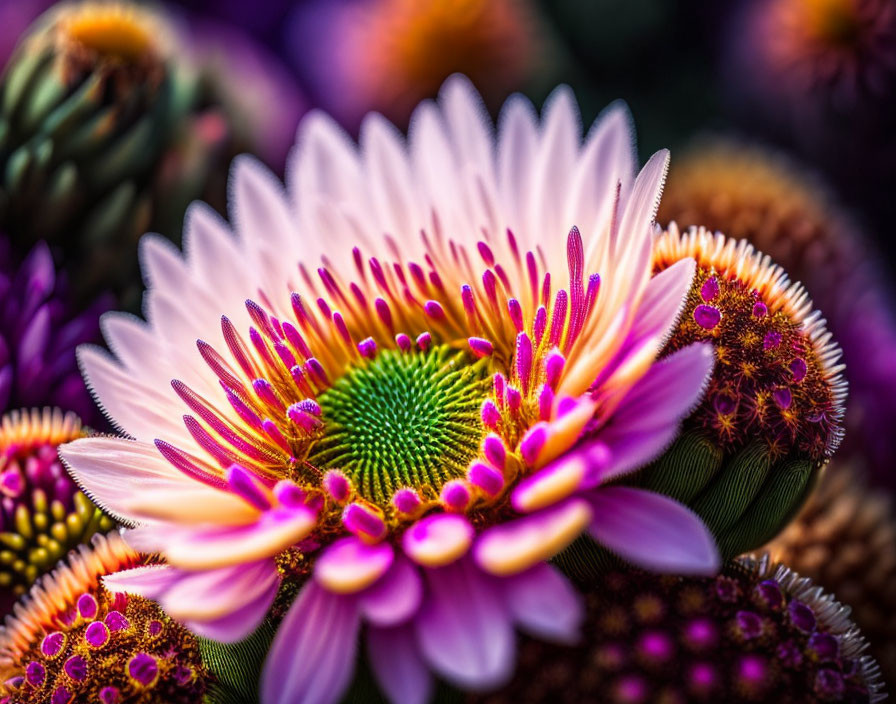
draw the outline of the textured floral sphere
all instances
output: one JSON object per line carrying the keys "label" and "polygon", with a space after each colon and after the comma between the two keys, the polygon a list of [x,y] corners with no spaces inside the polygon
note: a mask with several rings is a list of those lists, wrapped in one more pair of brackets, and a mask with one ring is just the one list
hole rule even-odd
{"label": "textured floral sphere", "polygon": [[51,406],[75,412],[87,423],[103,422],[78,371],[75,350],[79,344],[98,341],[99,337],[99,316],[112,302],[103,297],[85,311],[78,313],[73,309],[65,276],[57,273],[49,248],[43,242],[36,245],[21,264],[15,257],[9,241],[0,236],[0,414],[10,409]]}
{"label": "textured floral sphere", "polygon": [[57,446],[86,435],[76,415],[63,413],[57,409],[13,411],[0,420],[0,593],[4,614],[11,610],[13,600],[28,590],[38,577],[48,571],[71,549],[90,540],[95,533],[109,531],[114,523],[90,502],[65,471],[58,457]]}
{"label": "textured floral sphere", "polygon": [[[353,130],[367,111],[375,110],[404,126],[417,102],[436,95],[443,81],[455,72],[467,75],[494,108],[511,92],[521,87],[535,67],[542,48],[533,4],[527,0],[351,0],[345,4],[316,1],[297,7],[289,31],[297,69],[304,74],[324,107]],[[340,52],[332,52],[334,42],[339,44]]]}
{"label": "textured floral sphere", "polygon": [[102,577],[115,571],[139,566],[144,562],[115,532],[107,536],[95,536],[91,546],[82,546],[51,574],[44,577],[18,605],[0,634],[0,704],[68,704],[72,702],[96,702],[100,704],[196,704],[206,691],[208,676],[201,659],[196,639],[184,628],[166,616],[157,605],[146,599],[108,591],[102,584]]}
{"label": "textured floral sphere", "polygon": [[870,651],[880,665],[884,679],[890,691],[896,684],[896,511],[891,498],[882,492],[870,488],[853,466],[835,461],[821,478],[819,486],[799,516],[766,548],[774,559],[784,562],[808,577],[851,607],[854,620],[870,643]]}
{"label": "textured floral sphere", "polygon": [[677,328],[667,343],[669,353],[697,341],[710,341],[716,350],[717,364],[704,399],[687,423],[709,434],[726,451],[734,451],[757,439],[765,443],[773,460],[792,454],[819,461],[829,458],[841,441],[846,384],[842,378],[839,347],[833,343],[818,312],[814,310],[802,286],[790,283],[784,271],[746,243],[696,227],[683,234],[673,223],[654,247],[655,265],[659,271],[684,258],[693,257],[697,262],[697,273]]}
{"label": "textured floral sphere", "polygon": [[845,420],[847,431],[841,453],[869,466],[875,482],[892,486],[896,481],[891,462],[894,446],[891,429],[896,421],[896,369],[891,361],[896,351],[896,311],[892,291],[877,268],[881,255],[875,252],[849,217],[839,209],[822,184],[776,153],[732,141],[716,140],[700,142],[673,164],[658,216],[659,223],[675,222],[681,227],[701,225],[747,241],[783,267],[794,279],[802,282],[825,317],[842,348],[851,393]]}
{"label": "textured floral sphere", "polygon": [[585,643],[577,647],[558,647],[528,639],[522,647],[516,676],[508,687],[493,695],[466,699],[488,704],[598,701],[613,704],[686,704],[690,702],[778,702],[782,704],[867,703],[885,700],[875,661],[864,653],[867,645],[844,607],[809,581],[779,564],[743,558],[729,566],[722,576],[704,580],[663,577],[634,572],[615,572],[587,593],[588,616],[583,630]]}

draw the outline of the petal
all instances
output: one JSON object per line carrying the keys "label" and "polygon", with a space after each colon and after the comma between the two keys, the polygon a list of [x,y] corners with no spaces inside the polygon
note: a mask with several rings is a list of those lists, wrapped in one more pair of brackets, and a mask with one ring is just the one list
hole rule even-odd
{"label": "petal", "polygon": [[480,690],[498,686],[508,679],[513,669],[515,645],[514,633],[499,586],[476,568],[472,560],[465,558],[443,567],[425,570],[428,589],[424,606],[415,621],[419,643],[427,662],[442,676],[452,683],[464,688]]}
{"label": "petal", "polygon": [[538,563],[549,559],[569,545],[587,526],[591,517],[591,512],[586,502],[574,499],[554,507],[488,529],[478,538],[474,551],[476,562],[482,569],[492,574],[503,576],[519,573]]}
{"label": "petal", "polygon": [[594,517],[589,531],[596,540],[637,566],[660,572],[701,575],[714,575],[720,567],[720,558],[712,535],[696,514],[681,504],[667,497],[651,492],[625,487],[603,487],[584,495],[592,507]]}
{"label": "petal", "polygon": [[402,541],[403,550],[411,559],[423,566],[432,567],[445,565],[458,559],[466,553],[473,540],[474,530],[465,517],[455,514],[435,514],[422,519],[405,532]]}
{"label": "petal", "polygon": [[348,594],[360,591],[373,584],[383,576],[393,563],[394,551],[389,543],[368,544],[353,536],[341,539],[325,548],[316,562],[314,569],[314,577],[318,583],[330,591],[339,594]]}
{"label": "petal", "polygon": [[[195,572],[184,572],[181,578],[162,595],[161,602],[168,614],[180,620],[213,621],[228,615],[266,595],[270,606],[280,581],[276,565],[273,560],[264,560],[250,564],[242,564],[220,569]],[[249,630],[254,630],[257,623]]]}
{"label": "petal", "polygon": [[254,632],[265,618],[276,596],[279,584],[275,582],[251,601],[243,604],[237,609],[219,618],[206,621],[199,621],[191,619],[184,619],[183,624],[190,630],[200,636],[223,643],[234,643],[246,638]]}
{"label": "petal", "polygon": [[377,582],[359,596],[359,606],[365,619],[378,626],[393,626],[409,619],[419,608],[423,596],[422,582],[417,569],[412,563],[400,555],[396,555],[394,562],[388,572]]}
{"label": "petal", "polygon": [[514,489],[511,500],[514,509],[522,513],[527,513],[553,505],[573,494],[577,490],[587,471],[587,467],[582,453],[574,452],[558,459],[524,480]]}
{"label": "petal", "polygon": [[165,557],[171,564],[189,569],[210,569],[254,561],[275,555],[305,537],[316,525],[316,514],[304,508],[279,508],[264,513],[256,523],[243,526],[216,526],[191,529],[187,528],[171,535],[164,548]]}
{"label": "petal", "polygon": [[261,679],[261,701],[265,704],[332,704],[339,701],[351,678],[355,663],[360,617],[353,598],[332,593],[322,587],[314,580],[308,580],[281,624],[267,657]]}
{"label": "petal", "polygon": [[558,570],[542,562],[527,571],[504,580],[508,608],[519,625],[533,635],[539,638],[572,645],[578,640],[580,627],[584,618],[584,608],[581,596]]}
{"label": "petal", "polygon": [[392,704],[425,704],[430,701],[433,690],[433,679],[421,655],[413,630],[410,626],[400,626],[396,628],[370,628],[367,635],[367,652],[373,671],[380,686]]}
{"label": "petal", "polygon": [[[209,512],[213,515],[226,517],[235,523],[257,519],[258,511],[238,497],[209,487],[187,477],[163,458],[154,445],[112,437],[97,437],[76,440],[60,447],[60,456],[83,491],[110,514],[126,523],[141,522],[149,516],[142,511],[149,506],[149,497],[160,497],[163,508],[167,500],[180,495],[188,495],[193,503],[193,511]],[[181,516],[188,518],[192,512],[187,511]]]}
{"label": "petal", "polygon": [[133,594],[155,601],[163,593],[180,579],[182,575],[182,571],[167,565],[149,565],[126,570],[102,577],[102,584],[111,592]]}
{"label": "petal", "polygon": [[675,263],[652,278],[646,286],[643,298],[638,306],[630,336],[634,338],[651,337],[666,341],[677,323],[692,283],[696,265],[693,259],[683,259]]}

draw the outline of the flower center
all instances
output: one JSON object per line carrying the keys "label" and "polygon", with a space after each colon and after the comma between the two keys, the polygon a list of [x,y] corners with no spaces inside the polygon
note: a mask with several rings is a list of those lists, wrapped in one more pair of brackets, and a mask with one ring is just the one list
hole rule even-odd
{"label": "flower center", "polygon": [[66,18],[61,28],[65,36],[74,43],[105,57],[125,63],[137,63],[150,51],[153,45],[151,30],[141,12],[123,5],[91,3]]}
{"label": "flower center", "polygon": [[484,433],[480,418],[480,406],[490,388],[489,370],[485,360],[476,360],[443,344],[424,352],[408,354],[395,350],[383,350],[373,360],[354,366],[318,397],[324,425],[320,440],[311,449],[306,461],[322,469],[339,469],[349,476],[360,493],[381,506],[387,506],[394,492],[403,487],[439,489],[446,481],[463,476],[470,462],[478,452]]}

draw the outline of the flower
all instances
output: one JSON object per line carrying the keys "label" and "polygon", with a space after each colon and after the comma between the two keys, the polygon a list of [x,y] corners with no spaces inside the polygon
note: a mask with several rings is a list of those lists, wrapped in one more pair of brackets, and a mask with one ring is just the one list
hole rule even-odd
{"label": "flower", "polygon": [[885,0],[764,0],[748,5],[736,24],[738,36],[735,42],[741,78],[764,96],[767,102],[788,106],[797,115],[805,115],[809,110],[833,108],[845,114],[863,105],[879,103],[892,99],[896,80],[896,8]]}
{"label": "flower", "polygon": [[90,438],[65,445],[61,454],[84,489],[114,516],[135,525],[128,539],[138,550],[162,553],[167,563],[117,575],[116,587],[159,599],[165,611],[207,638],[233,641],[251,632],[267,612],[282,581],[298,593],[272,645],[261,687],[263,702],[336,701],[351,676],[362,621],[377,677],[391,700],[421,701],[431,685],[430,669],[465,688],[485,688],[504,681],[513,667],[514,624],[545,638],[575,639],[581,611],[574,589],[546,561],[585,531],[633,563],[659,570],[712,573],[720,562],[711,538],[692,512],[663,496],[606,483],[648,462],[675,438],[680,420],[699,399],[713,362],[709,345],[693,345],[654,363],[693,279],[694,263],[684,260],[651,279],[653,216],[666,171],[667,153],[655,154],[636,178],[627,113],[611,107],[580,146],[577,110],[569,90],[557,90],[539,123],[530,104],[520,97],[508,102],[496,137],[469,82],[457,77],[445,84],[438,105],[426,103],[415,112],[409,145],[377,114],[366,119],[359,153],[329,118],[317,114],[303,122],[286,189],[251,159],[239,159],[231,178],[233,232],[201,204],[188,213],[185,257],[157,237],[142,240],[149,322],[109,314],[103,326],[117,358],[83,347],[79,359],[100,404],[129,438]]}
{"label": "flower", "polygon": [[889,689],[896,684],[896,514],[891,497],[870,487],[853,465],[837,460],[825,471],[816,490],[800,515],[766,548],[774,559],[786,563],[837,597],[852,608],[852,617],[870,643],[870,651],[879,664]]}
{"label": "flower", "polygon": [[0,413],[12,408],[24,408],[49,405],[73,411],[89,423],[100,419],[77,369],[75,349],[78,344],[99,340],[98,316],[111,302],[102,297],[86,310],[76,313],[69,302],[69,291],[66,280],[57,273],[49,248],[43,242],[35,245],[21,264],[13,258],[9,241],[0,236]]}
{"label": "flower", "polygon": [[711,342],[718,358],[705,397],[685,421],[685,431],[662,457],[638,476],[639,485],[667,495],[692,507],[713,531],[725,558],[759,547],[781,530],[805,502],[819,470],[834,452],[843,436],[843,417],[847,386],[841,375],[840,351],[801,285],[790,282],[783,270],[743,240],[735,240],[694,227],[683,234],[673,222],[654,244],[654,262],[658,272],[683,260],[696,260],[697,269],[684,310],[665,347],[665,355],[699,342]]}
{"label": "flower", "polygon": [[896,302],[879,268],[880,255],[819,181],[775,152],[726,140],[714,140],[696,145],[672,167],[657,219],[663,224],[675,221],[680,226],[701,225],[747,241],[778,263],[795,279],[801,281],[827,319],[831,330],[842,347],[851,398],[844,421],[847,434],[839,455],[868,466],[876,483],[893,486],[892,457],[894,447],[890,431],[896,421],[896,371],[890,361],[896,353]]}
{"label": "flower", "polygon": [[[352,0],[340,4],[318,0],[297,7],[287,28],[295,65],[319,103],[351,131],[356,129],[367,112],[375,109],[403,128],[418,102],[435,95],[444,80],[454,72],[462,72],[472,80],[491,106],[497,107],[511,91],[520,88],[537,66],[543,51],[535,8],[529,0]],[[332,50],[335,43],[341,48],[337,53]]]}
{"label": "flower", "polygon": [[669,578],[632,571],[616,571],[587,593],[588,614],[583,645],[570,648],[527,639],[521,648],[521,666],[510,684],[500,692],[466,700],[488,704],[601,701],[610,704],[676,703],[722,701],[737,704],[761,701],[799,702],[804,704],[878,702],[886,698],[875,661],[864,653],[868,644],[849,618],[849,611],[809,580],[766,558],[740,558],[715,579]]}
{"label": "flower", "polygon": [[[221,89],[233,76],[244,77],[265,61],[256,56],[253,64],[245,59],[252,51],[228,35],[211,39],[207,29],[192,36],[161,10],[126,2],[88,0],[58,4],[36,21],[23,38],[0,81],[3,102],[0,118],[5,126],[0,155],[1,171],[0,225],[19,246],[45,240],[63,251],[76,276],[75,289],[79,298],[107,288],[127,297],[126,305],[137,308],[136,241],[148,229],[178,237],[186,205],[198,196],[223,205],[225,198],[224,167],[237,152],[255,148],[274,160],[286,157],[267,148],[284,142],[274,136],[293,131],[303,104],[292,92],[280,102],[284,122],[292,118],[292,125],[249,118],[245,104],[234,99],[235,91]],[[222,77],[212,47],[229,44],[240,65]],[[264,68],[251,78],[253,92],[264,93],[274,72]]]}
{"label": "flower", "polygon": [[113,525],[110,519],[102,514],[79,489],[63,468],[58,458],[57,447],[61,444],[87,435],[76,415],[49,408],[43,410],[13,411],[5,415],[0,422],[0,541],[4,549],[0,571],[0,602],[3,614],[8,613],[15,598],[22,594],[72,548],[89,541],[97,531],[109,531]]}
{"label": "flower", "polygon": [[72,701],[97,702],[101,704],[192,704],[201,700],[209,680],[195,637],[164,614],[155,603],[143,598],[110,591],[100,583],[104,575],[141,564],[143,560],[115,533],[95,536],[90,546],[82,545],[31,590],[0,631],[0,704],[67,704]]}

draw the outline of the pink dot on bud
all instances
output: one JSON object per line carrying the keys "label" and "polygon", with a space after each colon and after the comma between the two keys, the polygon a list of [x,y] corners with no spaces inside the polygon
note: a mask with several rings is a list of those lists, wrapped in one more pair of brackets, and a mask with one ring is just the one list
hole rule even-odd
{"label": "pink dot on bud", "polygon": [[418,348],[422,351],[426,351],[431,346],[432,340],[430,332],[424,332],[419,335],[416,339],[416,343]]}
{"label": "pink dot on bud", "polygon": [[714,300],[719,293],[719,286],[717,278],[714,276],[710,276],[704,283],[701,288],[701,296],[704,301],[708,302]]}
{"label": "pink dot on bud", "polygon": [[415,513],[421,504],[420,498],[415,490],[408,488],[402,488],[395,492],[392,499],[393,506],[401,513],[408,515]]}
{"label": "pink dot on bud", "polygon": [[85,679],[87,675],[87,662],[81,655],[73,655],[66,660],[63,667],[66,674],[72,679],[76,681],[81,681]]}
{"label": "pink dot on bud", "polygon": [[99,698],[102,704],[120,704],[121,700],[121,696],[118,688],[111,686],[106,686],[99,693]]}
{"label": "pink dot on bud", "polygon": [[762,318],[768,314],[768,308],[766,304],[761,301],[757,301],[753,306],[752,311],[752,315],[757,318]]}
{"label": "pink dot on bud", "polygon": [[148,629],[150,636],[154,637],[160,634],[164,627],[161,621],[154,620],[149,623]]}
{"label": "pink dot on bud", "polygon": [[18,468],[14,468],[0,473],[0,494],[14,498],[20,496],[24,489],[24,480]]}
{"label": "pink dot on bud", "polygon": [[36,661],[30,661],[26,667],[25,676],[25,680],[31,685],[38,688],[42,686],[45,680],[46,675],[46,671],[43,665]]}
{"label": "pink dot on bud", "polygon": [[792,402],[792,394],[789,388],[781,387],[773,392],[773,397],[776,403],[781,409],[785,410],[789,408]]}
{"label": "pink dot on bud", "polygon": [[90,594],[85,593],[80,596],[77,601],[77,607],[79,615],[86,620],[93,620],[96,616],[98,609],[98,605],[96,599]]}
{"label": "pink dot on bud", "polygon": [[51,697],[50,704],[69,704],[72,702],[73,696],[70,690],[64,686],[59,686],[54,691]]}
{"label": "pink dot on bud", "polygon": [[154,657],[145,653],[138,653],[132,657],[128,663],[127,668],[128,675],[135,681],[144,687],[149,686],[155,682],[159,672],[158,665]]}
{"label": "pink dot on bud", "polygon": [[88,626],[84,633],[84,639],[92,648],[100,648],[108,642],[110,635],[108,627],[103,622],[95,621]]}
{"label": "pink dot on bud", "polygon": [[340,470],[329,470],[324,474],[323,484],[325,491],[338,503],[342,503],[348,500],[351,494],[352,485],[349,479]]}
{"label": "pink dot on bud", "polygon": [[65,636],[62,632],[54,631],[45,636],[41,643],[40,649],[42,654],[46,657],[51,659],[57,656],[63,649],[65,642]]}
{"label": "pink dot on bud", "polygon": [[713,306],[702,304],[696,307],[693,314],[694,321],[703,328],[707,330],[712,330],[718,325],[721,320],[721,311]]}
{"label": "pink dot on bud", "polygon": [[398,348],[405,352],[411,351],[412,344],[409,336],[403,333],[400,333],[395,336],[395,340]]}
{"label": "pink dot on bud", "polygon": [[468,486],[463,480],[455,479],[447,482],[442,488],[440,497],[443,504],[450,510],[459,512],[465,510],[468,506],[471,500],[471,495]]}
{"label": "pink dot on bud", "polygon": [[377,345],[371,336],[359,342],[357,346],[360,354],[364,357],[372,360],[376,355]]}
{"label": "pink dot on bud", "polygon": [[130,624],[127,618],[120,611],[110,611],[103,620],[111,632],[115,632],[129,628]]}
{"label": "pink dot on bud", "polygon": [[797,357],[791,362],[790,367],[793,377],[794,382],[799,383],[806,377],[808,370],[808,366],[806,362],[803,358]]}
{"label": "pink dot on bud", "polygon": [[780,332],[771,330],[766,333],[763,342],[763,346],[765,350],[773,349],[779,346],[782,340],[782,336]]}

